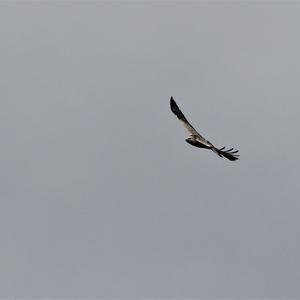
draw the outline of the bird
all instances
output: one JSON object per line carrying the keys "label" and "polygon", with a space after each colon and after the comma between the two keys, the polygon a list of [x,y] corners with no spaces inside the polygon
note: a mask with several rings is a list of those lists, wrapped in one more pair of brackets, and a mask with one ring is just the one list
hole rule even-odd
{"label": "bird", "polygon": [[190,124],[182,112],[179,108],[172,96],[170,99],[170,106],[171,110],[177,117],[182,123],[184,127],[185,127],[189,134],[189,137],[185,139],[185,141],[193,146],[200,148],[210,149],[211,150],[216,154],[221,157],[224,157],[231,161],[234,161],[239,159],[239,157],[238,150],[232,151],[235,149],[233,148],[226,150],[225,147],[219,148],[219,149],[215,147],[212,143],[207,140],[196,131],[194,127]]}

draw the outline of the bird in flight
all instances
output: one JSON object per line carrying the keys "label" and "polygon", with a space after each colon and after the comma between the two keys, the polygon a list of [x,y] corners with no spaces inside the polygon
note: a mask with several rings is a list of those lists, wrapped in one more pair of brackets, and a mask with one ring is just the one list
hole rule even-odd
{"label": "bird in flight", "polygon": [[183,125],[187,130],[189,134],[189,136],[185,141],[190,144],[196,147],[208,149],[212,150],[215,153],[221,157],[224,157],[232,161],[236,161],[239,157],[238,152],[238,150],[232,151],[234,150],[233,148],[226,150],[225,151],[225,147],[219,149],[217,148],[211,143],[199,134],[194,128],[188,121],[183,114],[174,100],[171,96],[170,102],[170,106],[172,111],[178,118],[182,123]]}

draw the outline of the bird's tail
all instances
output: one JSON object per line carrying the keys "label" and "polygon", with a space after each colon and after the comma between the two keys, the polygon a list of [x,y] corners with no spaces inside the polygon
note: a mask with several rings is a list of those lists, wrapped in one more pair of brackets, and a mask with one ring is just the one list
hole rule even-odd
{"label": "bird's tail", "polygon": [[238,159],[239,158],[238,151],[239,150],[232,151],[234,150],[233,148],[226,150],[225,151],[225,147],[218,149],[214,147],[212,149],[215,153],[221,157],[224,157],[232,161],[234,161]]}

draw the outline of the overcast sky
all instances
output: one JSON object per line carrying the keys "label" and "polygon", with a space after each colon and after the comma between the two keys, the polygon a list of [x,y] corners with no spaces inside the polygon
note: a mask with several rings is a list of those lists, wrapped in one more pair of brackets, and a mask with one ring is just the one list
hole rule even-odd
{"label": "overcast sky", "polygon": [[[131,298],[300,298],[300,189],[299,180],[300,50],[300,2],[161,2],[157,1],[139,2],[0,2],[0,155],[0,297]],[[186,132],[169,108],[170,95],[174,98],[186,116],[201,134],[217,146],[235,147],[240,150],[241,160],[234,162],[219,158],[211,151],[194,148],[185,142]]]}

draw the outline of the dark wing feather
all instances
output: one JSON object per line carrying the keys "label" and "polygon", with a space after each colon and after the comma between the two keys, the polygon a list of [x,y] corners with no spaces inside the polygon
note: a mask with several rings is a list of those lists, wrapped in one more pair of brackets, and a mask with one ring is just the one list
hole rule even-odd
{"label": "dark wing feather", "polygon": [[232,148],[225,151],[226,150],[222,150],[226,148],[224,147],[220,149],[218,149],[214,147],[213,151],[221,157],[224,157],[232,161],[237,160],[239,159],[239,155],[235,153],[238,153],[238,150],[232,151],[234,149]]}

